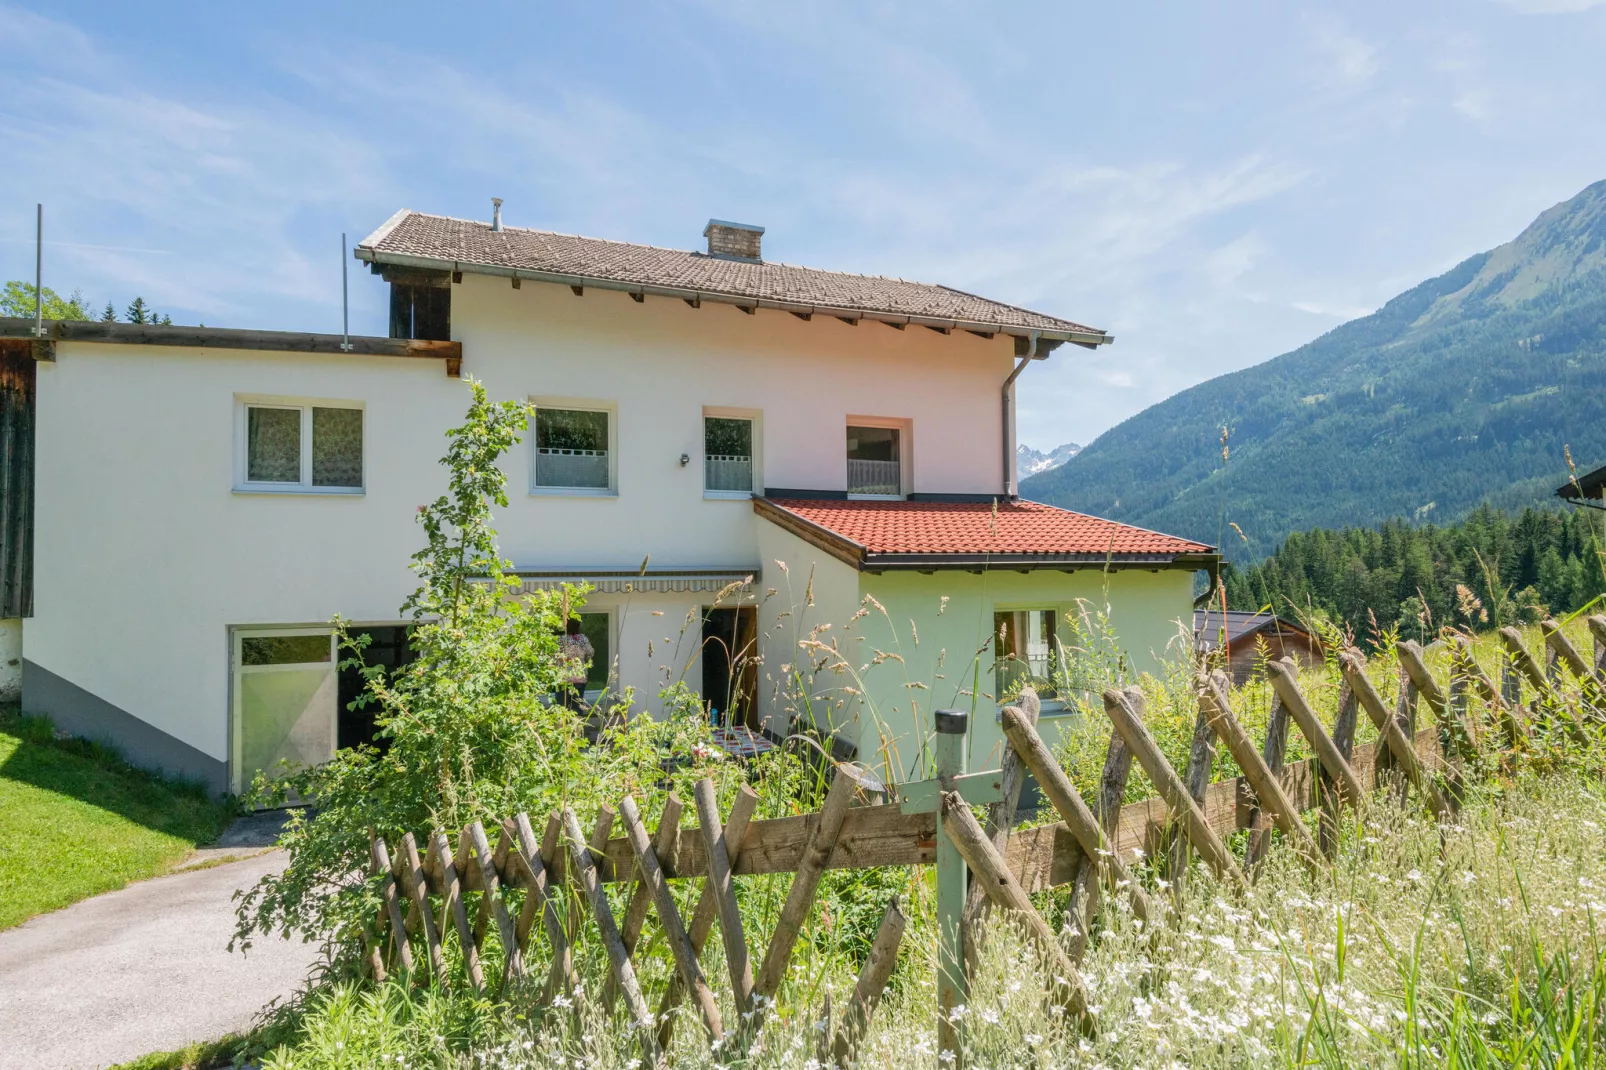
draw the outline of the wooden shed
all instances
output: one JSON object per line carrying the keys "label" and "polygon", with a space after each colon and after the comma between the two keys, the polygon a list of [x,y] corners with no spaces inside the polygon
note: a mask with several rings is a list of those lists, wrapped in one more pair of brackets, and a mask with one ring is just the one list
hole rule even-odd
{"label": "wooden shed", "polygon": [[1274,660],[1287,655],[1303,665],[1318,664],[1323,657],[1320,640],[1297,622],[1270,612],[1228,611],[1196,609],[1194,615],[1195,651],[1202,658],[1217,651],[1225,639],[1227,655],[1226,668],[1236,683],[1242,684],[1254,672],[1263,645],[1266,656]]}

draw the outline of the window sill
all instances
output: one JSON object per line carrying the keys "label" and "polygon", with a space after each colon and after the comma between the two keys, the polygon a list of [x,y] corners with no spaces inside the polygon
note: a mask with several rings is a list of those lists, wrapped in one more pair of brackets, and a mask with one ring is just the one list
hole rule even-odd
{"label": "window sill", "polygon": [[[1064,718],[1079,716],[1076,708],[1056,699],[1041,700],[1039,716],[1039,720]],[[1002,704],[995,716],[995,723],[1002,723]]]}
{"label": "window sill", "polygon": [[324,487],[297,485],[244,484],[233,486],[232,493],[236,495],[362,497],[366,492],[365,487]]}
{"label": "window sill", "polygon": [[528,492],[530,496],[541,497],[598,498],[617,498],[618,494],[616,490],[609,488],[559,487],[532,487]]}
{"label": "window sill", "polygon": [[702,497],[707,500],[749,501],[754,494],[750,491],[717,491],[705,490]]}
{"label": "window sill", "polygon": [[901,494],[888,495],[880,494],[864,494],[849,492],[847,494],[847,500],[854,501],[901,501],[905,500],[905,496]]}

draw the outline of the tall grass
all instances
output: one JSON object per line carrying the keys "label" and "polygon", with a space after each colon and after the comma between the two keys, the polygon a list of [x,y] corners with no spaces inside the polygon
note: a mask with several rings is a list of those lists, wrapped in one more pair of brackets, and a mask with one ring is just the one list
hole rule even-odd
{"label": "tall grass", "polygon": [[[1441,828],[1414,810],[1375,806],[1364,826],[1349,826],[1332,872],[1314,878],[1291,854],[1275,849],[1261,878],[1245,896],[1228,892],[1197,866],[1170,923],[1146,929],[1118,903],[1105,908],[1082,970],[1098,1025],[1089,1035],[1071,1028],[1046,1005],[1038,958],[1007,923],[996,923],[983,951],[970,1001],[961,1011],[973,1065],[1122,1067],[1457,1066],[1593,1067],[1606,1063],[1602,1016],[1606,1008],[1606,947],[1599,930],[1606,911],[1606,798],[1597,779],[1570,773],[1528,777],[1472,797],[1455,825]],[[278,1070],[369,1066],[550,1068],[639,1066],[639,1054],[624,1030],[595,1004],[536,1008],[519,991],[496,1003],[392,984],[370,989],[343,983],[309,997],[262,1066]],[[676,1067],[807,1067],[818,1058],[826,991],[839,1009],[851,989],[850,964],[805,948],[794,971],[808,981],[745,1055],[710,1049],[694,1017],[683,1013],[671,1059]],[[931,1065],[935,1058],[934,934],[923,925],[908,938],[894,988],[873,1019],[858,1065],[880,1067]],[[719,951],[711,948],[703,967],[717,977]]]}
{"label": "tall grass", "polygon": [[[1422,811],[1379,800],[1343,831],[1336,865],[1317,876],[1277,845],[1247,895],[1223,889],[1196,863],[1172,898],[1174,915],[1147,929],[1118,902],[1103,906],[1082,968],[1098,1027],[1084,1034],[1047,1007],[1038,957],[1005,921],[985,938],[970,1000],[961,1015],[972,1065],[1125,1067],[1462,1066],[1590,1067],[1605,1064],[1606,950],[1599,929],[1606,903],[1606,763],[1593,745],[1568,750],[1473,782],[1456,824],[1437,826]],[[541,1003],[534,987],[515,987],[492,998],[471,997],[459,976],[452,996],[405,984],[329,983],[282,1012],[258,1038],[265,1067],[632,1067],[640,1056],[622,1020],[592,1001]],[[828,872],[787,982],[755,1048],[710,1049],[695,1017],[683,1007],[671,1055],[673,1066],[807,1067],[821,1063],[827,1001],[841,1009],[886,900],[899,893],[911,918],[897,973],[860,1052],[861,1066],[931,1065],[935,1052],[935,897],[929,868]],[[1195,717],[1191,666],[1183,659],[1165,674],[1138,678],[1148,698],[1148,723],[1173,763],[1184,763]],[[1076,781],[1091,791],[1111,729],[1091,705],[1060,755]],[[790,878],[781,873],[737,882],[750,944],[765,943]],[[765,816],[791,811],[819,794],[815,772],[790,763],[765,792]],[[1258,739],[1270,709],[1270,689],[1259,672],[1233,691],[1234,709]],[[668,954],[654,926],[637,954],[643,985],[654,996],[669,980]],[[1304,671],[1301,683],[1330,720],[1338,684],[1330,665]],[[582,939],[578,962],[593,998],[601,991],[608,965],[594,940]],[[1386,697],[1397,687],[1398,671],[1387,643],[1367,667]],[[1481,640],[1474,650],[1492,676],[1499,673],[1498,650]],[[703,957],[707,977],[724,976],[718,938]],[[1039,896],[1046,917],[1060,919],[1064,892]],[[695,882],[679,882],[681,912],[690,913]],[[1141,775],[1133,774],[1129,798],[1151,793]],[[1218,779],[1238,772],[1223,753],[1214,772]],[[1446,652],[1431,647],[1427,658],[1442,670]],[[1077,642],[1099,644],[1096,622]],[[1096,696],[1097,670],[1088,670],[1086,693]],[[610,886],[617,910],[629,885]],[[725,995],[726,1024],[741,1020]],[[1432,724],[1424,703],[1418,727]]]}

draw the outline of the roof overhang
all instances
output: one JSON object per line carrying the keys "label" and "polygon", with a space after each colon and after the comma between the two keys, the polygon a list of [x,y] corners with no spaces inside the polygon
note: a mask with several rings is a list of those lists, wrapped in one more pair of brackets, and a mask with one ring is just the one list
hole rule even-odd
{"label": "roof overhang", "polygon": [[698,306],[704,301],[727,304],[747,310],[766,309],[789,312],[799,316],[827,316],[852,322],[864,320],[902,326],[922,326],[941,331],[961,330],[984,335],[1004,335],[1057,343],[1068,342],[1091,349],[1114,341],[1113,336],[1103,331],[1058,331],[976,320],[964,320],[786,301],[735,293],[630,282],[594,275],[564,273],[380,251],[360,244],[354,251],[355,258],[374,265],[433,272],[463,273],[618,291],[642,297],[649,295],[676,298]]}
{"label": "roof overhang", "polygon": [[761,497],[752,499],[755,513],[860,572],[914,571],[919,572],[958,571],[1059,571],[1063,572],[1093,569],[1104,571],[1139,569],[1155,571],[1173,569],[1196,570],[1214,567],[1219,557],[1215,553],[1153,554],[1066,553],[1062,554],[962,553],[885,553],[868,551],[867,546]]}
{"label": "roof overhang", "polygon": [[1606,467],[1602,467],[1581,476],[1556,489],[1555,495],[1571,504],[1606,510]]}
{"label": "roof overhang", "polygon": [[315,353],[437,359],[445,361],[448,376],[459,375],[463,345],[454,341],[428,341],[369,336],[103,322],[97,321],[45,321],[46,337],[40,340],[33,335],[33,319],[0,318],[0,338],[32,341],[36,360],[55,360],[57,343],[74,342],[248,351]]}

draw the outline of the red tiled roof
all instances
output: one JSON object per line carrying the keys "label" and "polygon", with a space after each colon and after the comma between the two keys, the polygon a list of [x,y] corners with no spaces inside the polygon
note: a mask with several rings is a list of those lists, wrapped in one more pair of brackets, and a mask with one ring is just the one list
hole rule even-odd
{"label": "red tiled roof", "polygon": [[1111,559],[1117,561],[1162,561],[1215,552],[1208,545],[1030,501],[997,502],[977,502],[756,499],[758,512],[786,526],[789,516],[857,551],[861,566],[882,555],[975,557],[984,555],[1015,559]]}

